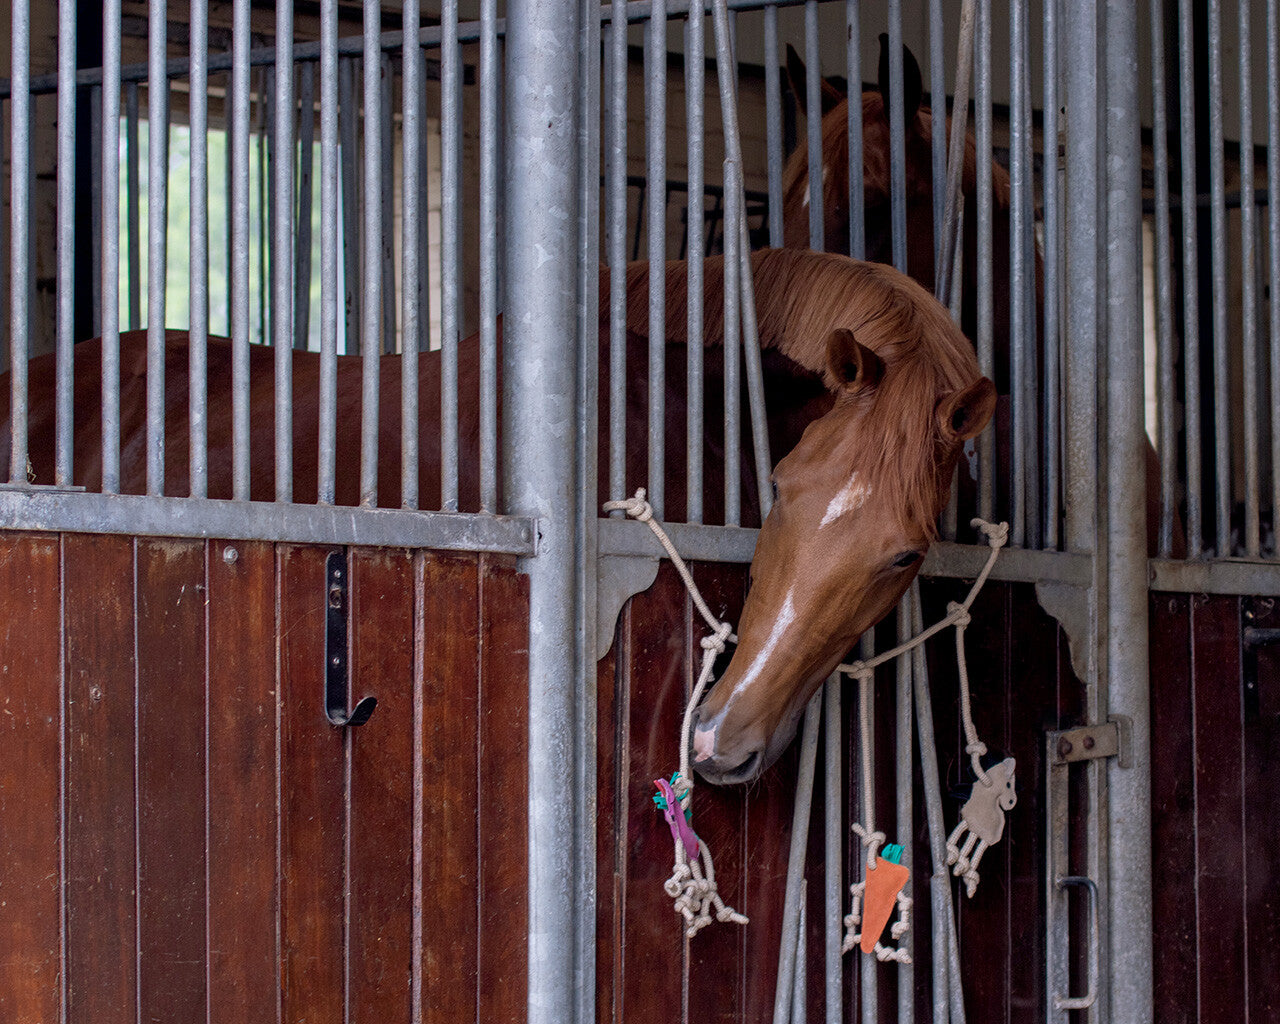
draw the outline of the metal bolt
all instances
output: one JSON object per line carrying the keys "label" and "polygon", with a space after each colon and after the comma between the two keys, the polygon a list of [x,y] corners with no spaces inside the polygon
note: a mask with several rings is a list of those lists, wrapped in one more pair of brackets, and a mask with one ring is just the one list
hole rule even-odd
{"label": "metal bolt", "polygon": [[1071,754],[1074,748],[1071,742],[1065,737],[1060,738],[1057,750],[1059,758],[1065,758]]}
{"label": "metal bolt", "polygon": [[342,599],[342,593],[341,588],[337,586],[332,586],[329,591],[329,606],[336,609],[341,607]]}
{"label": "metal bolt", "polygon": [[94,685],[90,687],[89,695],[91,700],[97,702],[101,700],[103,695],[99,686]]}
{"label": "metal bolt", "polygon": [[224,562],[229,565],[234,564],[238,558],[238,552],[236,548],[229,546],[224,549],[223,556]]}
{"label": "metal bolt", "polygon": [[1096,744],[1095,738],[1091,735],[1086,734],[1083,740],[1083,745],[1086,750],[1093,750]]}

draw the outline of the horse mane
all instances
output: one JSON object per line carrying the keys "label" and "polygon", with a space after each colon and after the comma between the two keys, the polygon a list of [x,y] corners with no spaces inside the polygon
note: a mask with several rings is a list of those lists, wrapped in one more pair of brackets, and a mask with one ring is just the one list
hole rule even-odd
{"label": "horse mane", "polygon": [[[835,328],[846,328],[885,362],[885,374],[868,399],[875,403],[872,417],[881,429],[876,444],[861,444],[852,467],[870,487],[891,497],[892,507],[904,508],[933,535],[939,492],[938,468],[950,453],[938,430],[936,407],[942,397],[970,386],[981,376],[972,346],[944,309],[922,286],[889,266],[858,261],[841,255],[794,249],[764,249],[751,254],[761,347],[774,349],[810,372],[821,374],[829,389],[835,386],[826,366],[827,340]],[[687,341],[687,262],[673,261],[666,263],[666,340]],[[723,259],[712,256],[704,264],[704,345],[723,345]],[[627,267],[628,333],[647,337],[649,264],[634,263]],[[608,277],[601,275],[601,325],[608,324]],[[866,394],[847,400],[868,401]]]}

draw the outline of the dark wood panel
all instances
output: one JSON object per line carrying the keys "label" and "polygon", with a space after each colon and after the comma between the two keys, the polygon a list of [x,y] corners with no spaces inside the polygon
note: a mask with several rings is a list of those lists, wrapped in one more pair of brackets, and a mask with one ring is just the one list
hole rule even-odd
{"label": "dark wood panel", "polygon": [[136,1020],[137,1007],[136,947],[135,770],[134,545],[130,538],[69,534],[63,539],[67,721],[66,813],[67,911],[67,1013],[69,1021],[109,1024]]}
{"label": "dark wood panel", "polygon": [[528,932],[527,874],[528,738],[528,577],[518,574],[512,560],[484,554],[480,558],[481,601],[479,759],[479,901],[482,933],[478,969],[479,1017],[481,1024],[524,1021],[527,1016],[527,951],[523,938]]}
{"label": "dark wood panel", "polygon": [[343,731],[328,724],[323,707],[324,632],[326,611],[325,550],[281,545],[277,549],[277,583],[282,742],[280,767],[281,815],[281,873],[282,991],[284,1020],[316,1024],[338,1024],[343,1020],[345,844],[345,756]]}
{"label": "dark wood panel", "polygon": [[1155,947],[1161,951],[1153,963],[1154,1015],[1159,1024],[1189,1024],[1197,1019],[1196,921],[1195,876],[1195,795],[1191,665],[1190,600],[1186,595],[1152,594],[1150,601],[1150,669],[1152,684],[1152,842],[1159,855],[1152,858],[1153,932]]}
{"label": "dark wood panel", "polygon": [[62,700],[60,554],[57,536],[7,533],[0,536],[0,845],[0,886],[4,923],[0,930],[0,1018],[9,1021],[58,1021],[62,1006],[60,825]]}
{"label": "dark wood panel", "polygon": [[626,868],[626,847],[616,840],[620,820],[626,820],[620,809],[618,778],[621,764],[625,762],[622,739],[622,711],[626,704],[620,665],[625,662],[626,641],[622,624],[626,615],[620,614],[616,625],[613,644],[597,666],[597,819],[596,1020],[602,1024],[615,1021],[624,961],[621,939],[623,892]]}
{"label": "dark wood panel", "polygon": [[213,1021],[276,1021],[280,989],[277,929],[279,898],[277,879],[277,642],[275,549],[270,543],[209,541],[207,562],[209,662],[208,744],[209,1006]]}
{"label": "dark wood panel", "polygon": [[1196,802],[1196,865],[1199,998],[1202,1019],[1245,1020],[1245,995],[1241,967],[1245,962],[1243,887],[1244,858],[1240,662],[1239,598],[1200,596],[1192,598],[1194,723]]}
{"label": "dark wood panel", "polygon": [[424,728],[422,744],[424,791],[422,835],[422,869],[423,885],[421,970],[423,1020],[431,1024],[462,1024],[477,1020],[476,956],[479,940],[475,894],[477,886],[477,781],[479,597],[478,565],[476,557],[428,554],[423,561],[423,694]]}
{"label": "dark wood panel", "polygon": [[206,870],[205,797],[205,548],[204,542],[141,539],[137,543],[138,799],[139,911],[139,1008],[142,1020],[198,1020],[206,1010],[206,945],[205,894]]}
{"label": "dark wood panel", "polygon": [[371,693],[379,702],[367,724],[351,730],[350,859],[349,1005],[351,1021],[391,1024],[411,1019],[414,816],[414,701],[413,682],[414,628],[413,556],[404,550],[354,550],[351,555],[351,703]]}

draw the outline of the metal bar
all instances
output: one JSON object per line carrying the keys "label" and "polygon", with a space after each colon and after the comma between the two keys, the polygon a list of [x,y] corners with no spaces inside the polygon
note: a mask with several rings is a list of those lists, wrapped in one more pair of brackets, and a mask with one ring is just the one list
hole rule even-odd
{"label": "metal bar", "polygon": [[844,878],[843,874],[845,823],[843,798],[842,676],[835,672],[826,682],[823,690],[824,710],[824,827],[825,995],[826,1024],[843,1024],[843,956]]}
{"label": "metal bar", "polygon": [[560,1024],[574,1019],[577,973],[573,901],[564,897],[584,831],[587,793],[574,797],[572,835],[565,837],[564,770],[574,760],[575,686],[575,540],[580,509],[574,497],[577,363],[574,346],[577,279],[574,254],[579,188],[576,119],[562,114],[573,107],[577,91],[579,12],[575,0],[512,0],[508,7],[506,155],[506,274],[508,307],[523,312],[504,323],[504,438],[504,493],[511,509],[539,518],[539,556],[517,563],[528,574],[530,619],[529,679],[528,1012],[528,1024]]}
{"label": "metal bar", "polygon": [[1186,459],[1187,548],[1189,557],[1196,558],[1201,554],[1203,542],[1201,423],[1201,401],[1199,363],[1199,342],[1200,326],[1198,288],[1191,284],[1198,281],[1198,235],[1196,197],[1195,81],[1192,0],[1178,0],[1179,66],[1180,175],[1182,184],[1181,227],[1183,262],[1184,415],[1185,419]]}
{"label": "metal bar", "polygon": [[309,349],[310,327],[310,304],[312,277],[312,218],[313,196],[314,132],[315,120],[314,103],[316,65],[307,61],[298,67],[299,87],[298,155],[295,294],[293,310],[294,320],[294,348],[303,351]]}
{"label": "metal bar", "polygon": [[[877,962],[871,957],[859,955],[858,960],[858,983],[860,998],[860,1024],[880,1024]],[[865,765],[875,766],[875,730],[861,729],[859,736],[859,746],[854,785],[857,793],[865,794],[874,783],[869,784],[865,776]],[[855,876],[865,884],[867,861],[866,852],[861,843],[851,839],[857,866]],[[860,656],[863,660],[870,660],[875,655],[875,631],[871,628],[861,637]],[[859,705],[859,715],[866,715],[874,719],[875,694],[873,681],[865,708]],[[854,806],[859,808],[858,815],[864,825],[867,812],[862,800],[856,800]],[[861,749],[864,742],[868,749]]]}
{"label": "metal bar", "polygon": [[442,510],[452,511],[458,508],[458,436],[457,349],[459,322],[460,257],[459,252],[460,85],[461,69],[457,33],[458,13],[457,0],[444,0],[441,17],[443,32],[441,46],[441,143],[442,165],[441,201],[442,342],[441,353],[441,479]]}
{"label": "metal bar", "polygon": [[345,350],[348,354],[361,352],[362,321],[359,311],[362,307],[361,285],[360,214],[360,190],[357,148],[359,109],[355,85],[355,57],[338,57],[338,114],[339,150],[341,158],[341,210],[343,230],[343,246]]}
{"label": "metal bar", "polygon": [[[1023,428],[1026,482],[1026,526],[1028,546],[1041,546],[1041,472],[1038,429],[1040,392],[1037,347],[1038,324],[1036,265],[1037,241],[1034,222],[1033,124],[1032,119],[1031,77],[1029,66],[1022,77],[1022,147],[1020,155],[1025,171],[1023,178],[1023,205],[1029,213],[1020,239],[1026,271],[1021,292],[1023,299],[1023,316],[1019,322],[1024,352],[1024,374],[1022,380]],[[1025,18],[1020,32],[1022,60],[1029,63],[1029,31]]]}
{"label": "metal bar", "polygon": [[817,251],[825,250],[824,227],[824,209],[826,169],[822,149],[822,120],[818,9],[817,0],[807,0],[805,5],[806,103],[807,114],[809,247]]}
{"label": "metal bar", "polygon": [[[92,328],[94,336],[102,336],[102,256],[103,244],[102,233],[103,181],[100,173],[90,173],[92,257],[92,303],[93,307]],[[103,131],[102,120],[104,99],[101,86],[92,86],[90,90],[90,138],[91,166],[96,170],[103,166]],[[0,217],[0,239],[8,227],[5,219]],[[0,131],[0,157],[6,141]],[[109,16],[104,8],[104,21]]]}
{"label": "metal bar", "polygon": [[28,447],[28,397],[29,305],[31,289],[30,234],[30,169],[31,97],[29,91],[30,63],[30,0],[16,0],[12,7],[11,52],[14,92],[11,102],[10,219],[10,276],[11,284],[10,313],[11,433],[10,478],[15,484],[27,480]]}
{"label": "metal bar", "polygon": [[[914,834],[912,705],[913,685],[913,661],[901,656],[896,661],[896,685],[895,761],[894,776],[896,795],[895,841],[903,846],[902,864],[910,869],[914,867],[912,838]],[[914,969],[911,962],[897,964],[897,1024],[913,1024],[915,1017]],[[907,643],[913,635],[911,595],[907,594],[899,601],[897,613],[898,644]],[[914,960],[914,930],[909,930],[898,942],[899,948],[905,948]],[[903,890],[905,896],[912,899],[915,885],[909,880]]]}
{"label": "metal bar", "polygon": [[320,71],[321,165],[321,292],[318,459],[317,482],[319,503],[334,504],[336,484],[336,356],[339,303],[338,264],[339,116],[338,0],[322,0],[320,15],[321,49]]}
{"label": "metal bar", "polygon": [[1223,118],[1221,1],[1207,0],[1207,25],[1209,56],[1209,94],[1211,234],[1213,385],[1215,457],[1215,546],[1218,557],[1230,557],[1230,516],[1232,507],[1230,437],[1230,389],[1228,351],[1228,292],[1226,238],[1224,129]]}
{"label": "metal bar", "polygon": [[[610,276],[610,359],[609,494],[616,499],[627,496],[626,461],[626,257],[627,97],[627,32],[618,28],[623,22],[624,0],[613,0],[614,20],[608,28],[610,67],[609,136],[606,227]],[[620,518],[624,515],[619,511],[614,515]]]}
{"label": "metal bar", "polygon": [[[794,802],[781,936],[797,936],[801,911],[804,864],[809,832],[822,698],[818,693],[810,701],[806,709],[801,735],[800,762]],[[773,1020],[774,1024],[787,1024],[791,1019],[794,980],[797,968],[797,948],[794,941],[780,942]]]}
{"label": "metal bar", "polygon": [[[103,68],[105,80],[112,84],[102,90],[102,120],[100,229],[101,259],[100,318],[102,342],[102,491],[107,494],[118,492],[120,479],[119,312],[119,236],[115,226],[119,205],[119,88],[114,84],[118,79],[120,63],[120,0],[105,0],[103,8]],[[12,161],[22,159],[15,151]],[[25,264],[24,247],[20,261]]]}
{"label": "metal bar", "polygon": [[[1269,342],[1271,395],[1270,410],[1272,490],[1271,499],[1273,530],[1280,521],[1280,300],[1280,226],[1280,200],[1268,203],[1268,288],[1270,321]],[[1266,33],[1267,59],[1268,132],[1267,169],[1269,194],[1280,197],[1280,56],[1280,14],[1276,0],[1267,3]]]}
{"label": "metal bar", "polygon": [[380,63],[381,117],[379,128],[382,136],[381,190],[382,240],[381,256],[382,264],[382,354],[394,353],[397,335],[397,315],[395,259],[394,188],[393,71],[391,56],[383,52]]}
{"label": "metal bar", "polygon": [[764,51],[763,58],[765,83],[766,133],[766,157],[767,165],[769,246],[782,247],[784,235],[782,183],[783,156],[782,138],[781,84],[778,57],[778,26],[777,5],[769,2],[764,8]]}
{"label": "metal bar", "polygon": [[1158,451],[1161,469],[1158,551],[1165,557],[1171,552],[1176,499],[1177,467],[1175,405],[1176,383],[1173,344],[1173,304],[1169,203],[1168,127],[1165,92],[1166,84],[1163,34],[1164,26],[1163,0],[1151,0],[1149,16],[1151,33],[1151,83],[1153,102],[1153,142],[1155,178],[1154,245],[1156,305],[1156,330],[1158,369]]}
{"label": "metal bar", "polygon": [[[430,316],[431,304],[430,259],[430,233],[428,229],[428,217],[419,214],[419,231],[417,236],[419,273],[418,316],[418,329],[417,346],[420,353],[428,351],[431,347]],[[420,85],[419,94],[419,110],[427,111],[426,68],[426,57],[420,46],[417,51],[418,76]],[[431,179],[428,146],[420,145],[418,149],[419,157],[418,181],[423,184]]]}
{"label": "metal bar", "polygon": [[666,178],[666,23],[665,0],[654,0],[651,18],[645,32],[646,149],[648,184],[647,248],[650,266],[649,285],[648,378],[648,476],[649,500],[657,516],[662,517],[665,503],[665,354],[666,350],[665,307],[666,211],[664,190]]}
{"label": "metal bar", "polygon": [[378,0],[363,0],[363,35],[365,44],[363,66],[363,94],[365,110],[363,196],[361,335],[363,346],[360,502],[365,507],[377,507],[378,481],[377,477],[379,382],[382,268],[380,256],[382,240],[381,205],[384,199],[376,183],[380,182],[382,158],[380,64],[378,57],[378,33],[381,11]]}
{"label": "metal bar", "polygon": [[[979,0],[975,41],[975,110],[977,211],[976,216],[976,252],[987,253],[992,252],[993,240],[991,152],[992,148],[991,75],[991,0]],[[980,370],[987,377],[994,378],[994,321],[992,265],[989,259],[977,259],[977,351]],[[994,428],[989,425],[979,438],[979,469],[980,475],[979,516],[989,521],[995,517],[995,481],[997,477]]]}
{"label": "metal bar", "polygon": [[1026,253],[1022,242],[1030,220],[1024,177],[1028,170],[1023,161],[1025,121],[1024,100],[1024,83],[1027,76],[1023,38],[1026,33],[1026,12],[1023,3],[1013,3],[1010,7],[1010,282],[1010,321],[1009,326],[1012,422],[1010,442],[1010,545],[1018,547],[1028,546],[1027,492],[1028,410],[1025,405],[1025,382],[1028,376],[1027,340],[1022,329],[1026,314]]}
{"label": "metal bar", "polygon": [[1059,12],[1057,0],[1050,0],[1044,6],[1043,29],[1043,125],[1044,169],[1042,173],[1044,224],[1044,360],[1045,547],[1055,551],[1060,545],[1059,522],[1061,514],[1060,469],[1061,432],[1060,321],[1061,212],[1059,144],[1058,33]]}
{"label": "metal bar", "polygon": [[207,339],[209,326],[208,121],[208,76],[206,67],[208,47],[208,0],[192,0],[189,41],[192,52],[192,70],[189,99],[190,133],[190,170],[189,174],[190,214],[189,281],[189,379],[188,383],[189,421],[189,490],[192,497],[204,497],[207,493],[208,430],[207,417]]}
{"label": "metal bar", "polygon": [[127,269],[128,315],[129,330],[136,331],[142,327],[140,204],[139,86],[137,82],[128,82],[125,87],[126,207],[126,223],[128,235]]}
{"label": "metal bar", "polygon": [[275,111],[273,98],[276,91],[276,70],[274,65],[262,69],[258,94],[259,130],[256,134],[258,153],[257,181],[259,201],[257,209],[258,217],[258,264],[257,268],[258,326],[258,342],[264,345],[272,344],[271,324],[274,320],[271,271],[276,259],[274,230],[276,194],[273,174],[276,164]]}
{"label": "metal bar", "polygon": [[151,76],[148,82],[148,116],[149,120],[147,380],[147,493],[160,496],[164,490],[164,395],[167,244],[169,85],[162,71],[167,49],[166,4],[149,4],[148,47]]}
{"label": "metal bar", "polygon": [[1240,121],[1241,230],[1242,331],[1241,336],[1243,388],[1243,429],[1244,509],[1245,515],[1243,538],[1246,557],[1257,558],[1261,551],[1259,476],[1260,450],[1257,316],[1258,312],[1255,207],[1253,200],[1254,164],[1250,4],[1241,1],[1238,6],[1238,42]]}
{"label": "metal bar", "polygon": [[[740,327],[740,278],[737,271],[739,257],[740,235],[726,227],[737,222],[741,192],[727,181],[724,196],[725,218],[723,274],[724,278],[724,324],[723,357],[725,526],[738,526],[741,522],[741,431],[740,390],[741,368]],[[730,174],[731,164],[725,163],[726,179]]]}
{"label": "metal bar", "polygon": [[[405,40],[402,56],[402,138],[403,160],[402,183],[402,298],[403,302],[401,352],[401,507],[415,510],[419,504],[418,452],[419,446],[419,337],[421,331],[420,278],[426,267],[420,260],[420,195],[426,182],[419,178],[423,134],[421,52],[416,41],[421,17],[419,0],[406,0],[402,9],[402,22]],[[481,202],[482,304],[486,277],[493,270],[483,264],[485,224],[483,211],[484,187],[482,183]],[[482,126],[482,138],[495,131],[496,126]],[[492,510],[482,502],[482,509]]]}
{"label": "metal bar", "polygon": [[[850,173],[849,178],[850,244],[849,253],[853,258],[864,259],[866,254],[865,231],[864,177],[861,173]],[[846,0],[846,62],[848,87],[852,93],[861,91],[860,24],[859,0]],[[850,168],[861,168],[863,164],[862,112],[860,103],[850,102],[847,107],[848,152]]]}
{"label": "metal bar", "polygon": [[[705,33],[704,11],[699,8],[690,11],[686,27],[686,100],[688,187],[687,224],[687,353],[686,466],[687,522],[701,523],[703,519],[704,377],[703,261],[704,257],[703,230],[705,167],[704,163]],[[777,69],[775,60],[773,70],[776,85]]]}
{"label": "metal bar", "polygon": [[[958,279],[963,250],[963,237],[961,233],[964,199],[961,187],[967,131],[967,112],[974,58],[975,0],[962,0],[958,36],[956,78],[950,139],[947,155],[946,188],[938,269],[935,282],[935,297],[949,309],[957,309]],[[952,319],[960,320],[955,312]]]}
{"label": "metal bar", "polygon": [[1153,979],[1150,715],[1150,684],[1148,642],[1148,565],[1146,555],[1146,505],[1144,488],[1132,485],[1144,479],[1143,355],[1132,339],[1141,336],[1142,284],[1141,235],[1141,114],[1135,68],[1139,54],[1136,5],[1123,0],[1107,0],[1104,35],[1106,106],[1106,321],[1105,426],[1106,522],[1105,601],[1106,694],[1103,706],[1109,716],[1125,716],[1131,724],[1131,755],[1125,767],[1110,758],[1105,767],[1107,790],[1108,936],[1103,962],[1110,963],[1110,1020],[1146,1020],[1153,1015]]}
{"label": "metal bar", "polygon": [[275,393],[275,499],[280,502],[292,502],[292,373],[294,273],[293,237],[295,148],[293,130],[295,104],[293,93],[293,12],[291,3],[277,3],[276,8],[277,63],[275,73],[274,120],[274,153],[272,171],[273,218],[273,240],[271,258],[272,292],[272,330],[274,343]]}
{"label": "metal bar", "polygon": [[250,495],[249,346],[250,340],[249,299],[250,213],[249,198],[249,117],[250,91],[248,59],[250,24],[249,0],[236,0],[233,9],[233,48],[231,141],[233,153],[231,235],[232,263],[232,293],[235,298],[231,317],[233,421],[233,498],[247,501]]}
{"label": "metal bar", "polygon": [[74,401],[75,197],[76,94],[74,83],[77,37],[76,0],[59,0],[58,45],[58,75],[59,79],[57,125],[58,141],[57,186],[57,275],[55,484],[61,488],[73,483]]}
{"label": "metal bar", "polygon": [[479,250],[480,272],[480,381],[479,385],[480,453],[480,501],[482,509],[491,511],[497,508],[497,338],[498,298],[498,158],[497,145],[499,131],[497,101],[499,85],[496,0],[481,0],[480,91],[481,120],[480,141]]}
{"label": "metal bar", "polygon": [[890,217],[893,263],[901,273],[907,273],[905,119],[903,75],[902,0],[888,0],[889,67],[890,95],[889,112],[890,138]]}
{"label": "metal bar", "polygon": [[225,236],[225,269],[227,285],[226,294],[226,334],[230,336],[236,298],[233,287],[234,263],[232,240],[233,234],[233,179],[235,138],[232,130],[234,118],[234,76],[230,72],[226,76],[223,112],[226,137],[224,172]]}
{"label": "metal bar", "polygon": [[929,74],[931,113],[931,162],[933,193],[934,264],[935,272],[934,291],[936,295],[947,268],[942,257],[942,248],[947,242],[944,222],[946,203],[947,122],[946,113],[946,84],[944,60],[944,24],[941,0],[929,0],[928,8],[929,30]]}

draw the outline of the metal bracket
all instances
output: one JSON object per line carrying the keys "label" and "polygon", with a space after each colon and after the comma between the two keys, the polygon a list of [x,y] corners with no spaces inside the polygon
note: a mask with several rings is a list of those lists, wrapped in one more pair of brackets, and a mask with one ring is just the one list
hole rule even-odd
{"label": "metal bracket", "polygon": [[600,555],[598,561],[596,640],[596,659],[604,658],[613,643],[618,617],[622,607],[629,598],[649,588],[655,580],[660,565],[657,557],[638,556]]}
{"label": "metal bracket", "polygon": [[1053,764],[1059,765],[1099,758],[1118,757],[1120,767],[1128,767],[1129,761],[1131,724],[1127,716],[1112,716],[1107,723],[1092,725],[1050,733],[1050,752]]}
{"label": "metal bracket", "polygon": [[336,726],[359,726],[368,721],[378,701],[372,696],[363,697],[349,714],[347,708],[349,685],[348,619],[349,571],[346,551],[333,551],[327,556],[325,598],[326,606],[325,653],[325,713],[329,722]]}

